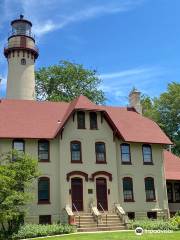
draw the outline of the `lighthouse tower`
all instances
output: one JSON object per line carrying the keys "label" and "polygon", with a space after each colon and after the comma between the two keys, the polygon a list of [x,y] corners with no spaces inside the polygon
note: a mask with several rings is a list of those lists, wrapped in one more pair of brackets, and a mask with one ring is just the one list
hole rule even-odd
{"label": "lighthouse tower", "polygon": [[35,99],[35,82],[34,63],[38,56],[38,50],[35,44],[35,39],[31,31],[32,23],[24,18],[23,15],[20,15],[20,18],[15,20],[11,22],[12,30],[9,37],[8,36],[8,41],[7,45],[4,50],[4,54],[7,59],[8,63],[8,68],[7,89],[6,96],[8,99],[12,99],[31,100]]}

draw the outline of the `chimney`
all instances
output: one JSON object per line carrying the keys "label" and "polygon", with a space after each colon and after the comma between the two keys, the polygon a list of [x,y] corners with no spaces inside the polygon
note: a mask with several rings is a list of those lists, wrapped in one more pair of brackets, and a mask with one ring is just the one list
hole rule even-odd
{"label": "chimney", "polygon": [[142,114],[142,107],[140,101],[141,92],[139,91],[135,88],[133,88],[129,95],[129,103],[130,107],[134,107],[136,111],[140,114]]}

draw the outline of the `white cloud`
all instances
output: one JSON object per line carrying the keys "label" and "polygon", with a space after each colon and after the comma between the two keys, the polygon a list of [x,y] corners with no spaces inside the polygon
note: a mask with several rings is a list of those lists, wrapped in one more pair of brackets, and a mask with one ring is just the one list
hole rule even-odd
{"label": "white cloud", "polygon": [[[22,6],[25,16],[29,16],[32,20],[34,24],[34,29],[36,36],[41,36],[49,32],[59,29],[61,29],[70,24],[86,20],[105,15],[118,13],[128,11],[145,1],[146,0],[118,0],[120,1],[113,0],[109,1],[105,0],[103,2],[93,0],[90,4],[81,0],[76,0],[76,5],[73,0],[50,0],[52,1],[46,0],[42,1],[32,0],[21,0]],[[33,11],[29,13],[29,9],[33,9]]]}
{"label": "white cloud", "polygon": [[150,94],[153,92],[155,96],[156,94],[155,87],[158,83],[159,84],[167,83],[169,79],[167,79],[168,73],[166,69],[162,67],[137,67],[139,68],[134,68],[115,72],[105,73],[104,73],[98,76],[102,79],[102,83],[101,87],[108,97],[108,101],[111,102],[115,102],[120,105],[124,104],[123,105],[128,103],[128,95],[131,89],[134,87],[138,88],[142,93],[146,94]]}

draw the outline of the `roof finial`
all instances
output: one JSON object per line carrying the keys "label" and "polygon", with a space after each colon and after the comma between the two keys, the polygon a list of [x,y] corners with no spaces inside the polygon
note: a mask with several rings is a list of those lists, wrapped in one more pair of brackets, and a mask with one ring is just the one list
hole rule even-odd
{"label": "roof finial", "polygon": [[24,17],[24,15],[20,14],[20,19],[23,19]]}

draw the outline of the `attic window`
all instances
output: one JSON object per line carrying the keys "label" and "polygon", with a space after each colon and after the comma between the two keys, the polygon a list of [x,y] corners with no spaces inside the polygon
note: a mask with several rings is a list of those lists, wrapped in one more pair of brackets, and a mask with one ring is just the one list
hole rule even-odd
{"label": "attic window", "polygon": [[85,112],[81,111],[77,112],[77,124],[78,126],[77,125],[78,129],[85,129]]}
{"label": "attic window", "polygon": [[91,130],[95,129],[96,131],[97,127],[97,113],[95,112],[91,112],[89,113],[90,117],[90,129],[93,129]]}

